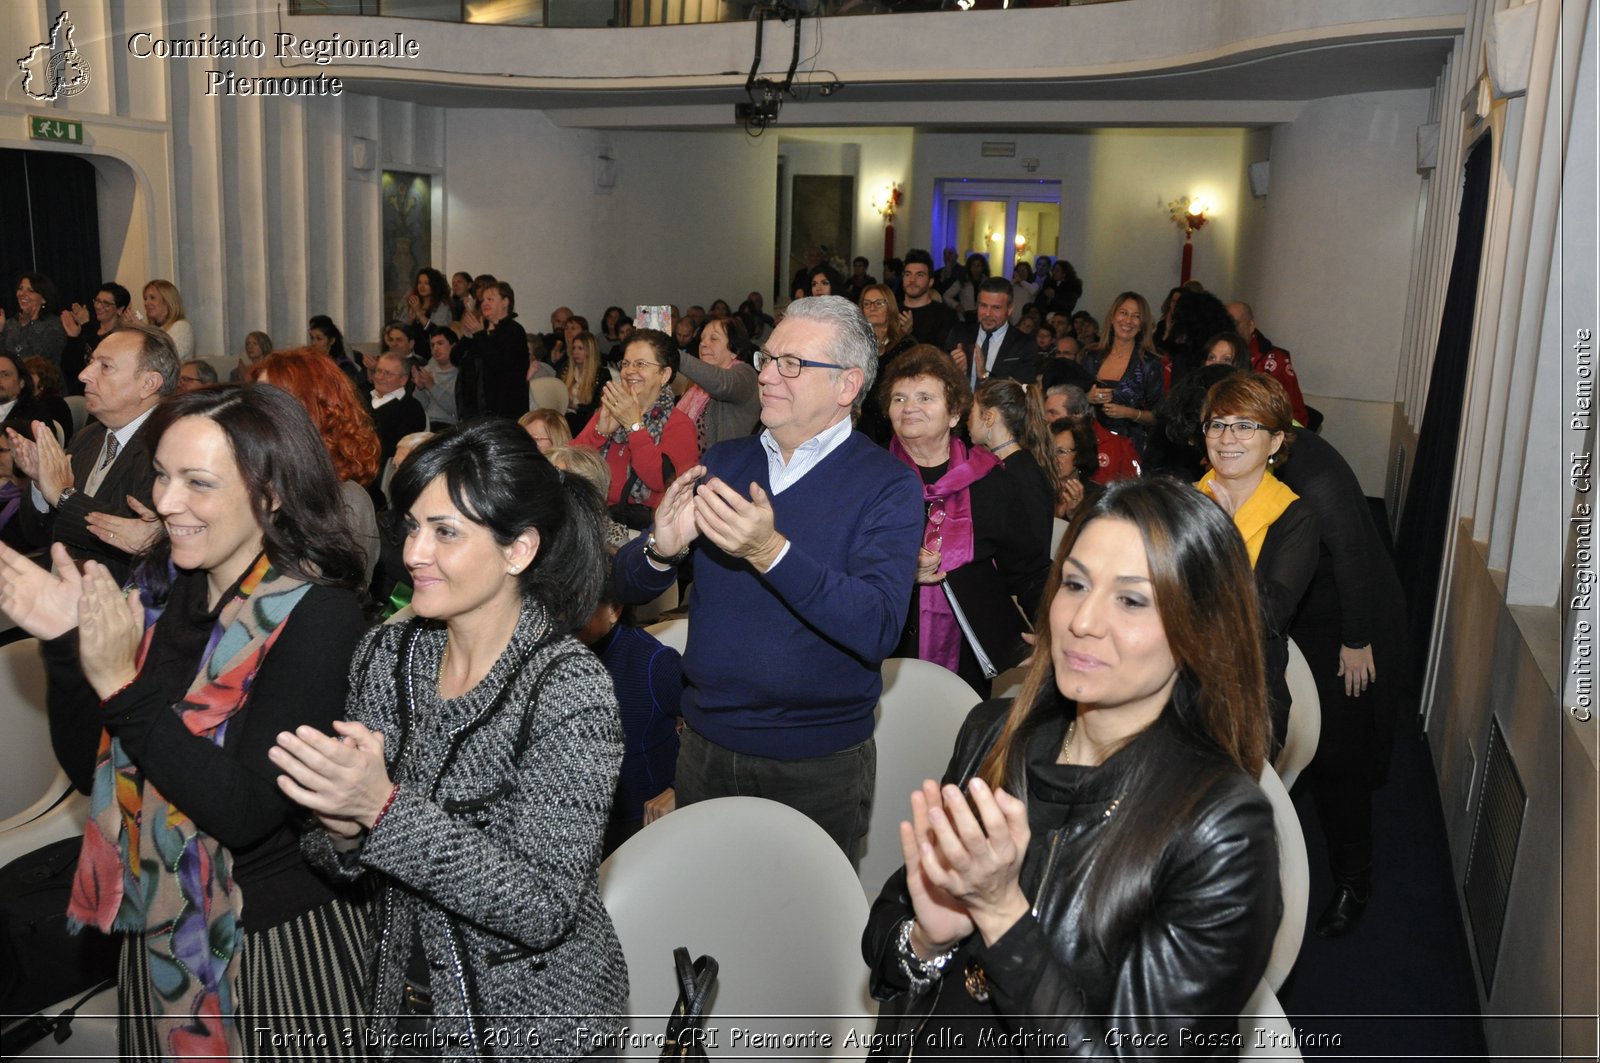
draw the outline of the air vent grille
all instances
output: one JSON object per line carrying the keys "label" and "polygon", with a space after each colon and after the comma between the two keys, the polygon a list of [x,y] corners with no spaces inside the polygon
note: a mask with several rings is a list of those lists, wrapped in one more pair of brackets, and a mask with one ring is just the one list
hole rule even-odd
{"label": "air vent grille", "polygon": [[1527,796],[1497,719],[1491,718],[1490,734],[1482,768],[1482,780],[1465,877],[1464,891],[1469,919],[1486,996],[1492,989],[1520,834],[1527,803]]}

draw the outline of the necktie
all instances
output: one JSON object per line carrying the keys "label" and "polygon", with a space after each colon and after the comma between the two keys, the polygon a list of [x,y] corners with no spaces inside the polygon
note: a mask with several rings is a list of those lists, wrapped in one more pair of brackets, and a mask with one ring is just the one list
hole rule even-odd
{"label": "necktie", "polygon": [[974,388],[981,377],[977,366],[981,364],[985,373],[988,367],[990,343],[993,333],[986,330],[980,330],[982,334],[980,353],[980,361],[972,365],[971,382]]}
{"label": "necktie", "polygon": [[99,469],[103,470],[109,467],[114,461],[119,449],[118,440],[114,433],[108,432],[106,438],[104,456],[99,465]]}

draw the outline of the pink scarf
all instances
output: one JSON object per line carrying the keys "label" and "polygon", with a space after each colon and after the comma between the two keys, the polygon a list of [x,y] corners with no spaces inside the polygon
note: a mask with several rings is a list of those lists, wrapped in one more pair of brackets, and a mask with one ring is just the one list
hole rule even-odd
{"label": "pink scarf", "polygon": [[[922,546],[941,555],[939,571],[946,574],[972,561],[974,549],[970,486],[1001,465],[1001,461],[986,449],[969,449],[960,439],[951,437],[949,468],[935,483],[922,485],[928,513]],[[943,587],[935,583],[919,586],[919,657],[955,672],[959,667],[962,634]],[[896,437],[890,444],[890,452],[920,474],[920,469]]]}

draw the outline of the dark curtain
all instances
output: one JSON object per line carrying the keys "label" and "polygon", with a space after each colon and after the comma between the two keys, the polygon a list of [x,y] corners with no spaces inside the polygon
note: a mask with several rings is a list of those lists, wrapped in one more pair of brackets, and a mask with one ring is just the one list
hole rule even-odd
{"label": "dark curtain", "polygon": [[1464,181],[1455,248],[1425,409],[1396,544],[1396,559],[1409,602],[1411,687],[1419,689],[1427,665],[1427,651],[1444,560],[1443,552],[1451,518],[1450,499],[1455,477],[1459,434],[1486,225],[1493,138],[1484,135],[1470,152],[1464,168]]}
{"label": "dark curtain", "polygon": [[99,285],[110,278],[102,276],[95,167],[83,158],[61,153],[0,149],[0,188],[7,190],[0,198],[0,268],[4,289],[3,304],[8,315],[16,312],[15,283],[20,273],[31,272],[48,276],[59,288],[63,302],[56,312],[78,301],[88,306]]}

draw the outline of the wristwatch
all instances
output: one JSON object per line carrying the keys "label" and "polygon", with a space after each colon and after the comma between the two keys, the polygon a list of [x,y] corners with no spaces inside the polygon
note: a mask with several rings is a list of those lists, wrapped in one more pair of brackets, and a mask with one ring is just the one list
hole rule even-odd
{"label": "wristwatch", "polygon": [[642,420],[635,422],[628,427],[629,433],[638,432],[643,428]]}
{"label": "wristwatch", "polygon": [[68,486],[59,495],[55,503],[55,508],[59,509],[65,502],[77,493],[77,489],[73,486]]}
{"label": "wristwatch", "polygon": [[687,546],[674,555],[664,555],[658,551],[655,533],[651,531],[647,536],[644,549],[647,557],[661,565],[678,566],[688,555],[691,549]]}

